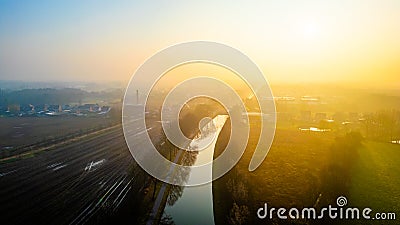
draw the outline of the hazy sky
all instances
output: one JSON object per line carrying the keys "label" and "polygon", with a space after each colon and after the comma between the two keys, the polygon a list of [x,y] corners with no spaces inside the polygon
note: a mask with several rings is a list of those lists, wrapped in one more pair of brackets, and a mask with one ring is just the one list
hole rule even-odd
{"label": "hazy sky", "polygon": [[213,1],[145,1],[141,2],[125,1],[38,1],[0,1],[0,80],[74,81],[78,80],[89,81],[128,80],[138,66],[147,58],[159,50],[175,43],[194,40],[209,40],[224,43],[241,50],[259,65],[271,83],[286,82],[335,81],[347,83],[400,85],[400,1],[360,1],[221,1],[217,3]]}

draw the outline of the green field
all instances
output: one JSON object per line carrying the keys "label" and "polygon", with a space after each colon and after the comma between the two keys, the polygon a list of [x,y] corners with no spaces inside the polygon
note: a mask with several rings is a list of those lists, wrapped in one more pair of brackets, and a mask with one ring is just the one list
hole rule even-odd
{"label": "green field", "polygon": [[[225,176],[213,182],[214,196],[214,205],[216,224],[225,224],[228,220],[226,215],[231,215],[233,202],[248,207],[249,213],[246,218],[247,224],[347,224],[399,224],[397,220],[373,220],[369,221],[361,220],[328,220],[308,221],[304,220],[290,221],[283,221],[279,220],[265,221],[255,219],[255,213],[260,205],[266,202],[272,206],[287,207],[308,207],[314,205],[318,196],[322,196],[317,207],[331,205],[336,206],[336,197],[343,195],[347,197],[349,207],[356,207],[361,209],[368,207],[372,209],[371,217],[376,212],[395,212],[397,218],[400,214],[400,145],[363,140],[359,133],[318,133],[302,132],[290,126],[279,126],[276,131],[274,142],[265,161],[256,171],[249,173],[247,169],[252,154],[251,147],[251,142],[238,164]],[[244,190],[235,190],[230,183],[236,180],[236,186],[244,183]],[[216,151],[224,146],[217,142]],[[239,198],[240,193],[244,193],[243,198]],[[221,143],[223,139],[220,135]]]}
{"label": "green field", "polygon": [[[396,218],[400,217],[400,145],[387,143],[369,142],[364,142],[363,146],[359,149],[359,159],[357,163],[353,168],[352,180],[350,188],[350,196],[348,196],[349,205],[360,207],[369,207],[376,212],[396,212]],[[383,223],[388,221],[379,221]]]}

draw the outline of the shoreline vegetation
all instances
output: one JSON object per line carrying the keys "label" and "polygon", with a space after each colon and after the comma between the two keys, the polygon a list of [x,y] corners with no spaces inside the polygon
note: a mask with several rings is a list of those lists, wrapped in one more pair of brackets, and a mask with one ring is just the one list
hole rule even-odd
{"label": "shoreline vegetation", "polygon": [[[217,103],[215,101],[202,98],[198,98],[188,103],[189,107],[181,112],[179,120],[180,126],[184,135],[190,139],[192,139],[200,132],[199,127],[200,120],[206,117],[214,118],[217,115],[225,112],[221,106]],[[154,186],[156,188],[152,195],[157,197],[153,197],[153,201],[158,198],[163,198],[157,211],[152,213],[156,215],[148,215],[149,220],[148,220],[147,224],[167,224],[173,222],[172,218],[164,214],[164,209],[166,204],[173,205],[182,195],[184,187],[175,185],[166,184],[166,191],[164,192],[162,197],[158,197],[160,190],[164,184],[154,179],[153,178]],[[170,143],[163,134],[160,142],[157,148],[162,155],[172,161],[177,155],[178,157],[176,164],[191,166],[196,160],[197,152],[195,151],[188,152],[177,148]],[[186,174],[185,171],[178,171],[183,179],[191,174],[189,170]]]}

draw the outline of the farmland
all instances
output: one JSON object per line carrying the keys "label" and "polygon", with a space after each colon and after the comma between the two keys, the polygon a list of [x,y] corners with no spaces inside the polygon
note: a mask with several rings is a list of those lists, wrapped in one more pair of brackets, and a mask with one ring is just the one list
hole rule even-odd
{"label": "farmland", "polygon": [[[349,206],[363,208],[368,206],[376,212],[394,212],[399,213],[400,179],[398,179],[399,169],[400,146],[395,144],[368,141],[361,138],[358,133],[351,132],[346,134],[302,132],[286,124],[282,126],[278,125],[274,142],[267,157],[261,166],[253,172],[247,171],[254,147],[254,142],[250,141],[242,158],[232,171],[220,179],[213,182],[214,204],[214,211],[217,225],[227,223],[238,224],[243,222],[247,224],[316,224],[325,223],[342,224],[343,221],[322,220],[312,221],[299,219],[286,221],[275,218],[271,220],[259,220],[256,216],[257,209],[268,203],[269,207],[301,208],[313,206],[319,208],[329,205],[336,205],[336,198],[341,195],[346,196],[349,202]],[[217,145],[217,152],[224,148],[224,140],[230,136],[225,133],[220,135]],[[225,130],[230,130],[228,125]],[[252,135],[258,135],[253,131]]]}
{"label": "farmland", "polygon": [[[278,127],[274,142],[267,157],[261,166],[253,172],[249,173],[247,169],[254,150],[254,143],[250,144],[239,162],[232,171],[225,176],[213,183],[214,193],[214,203],[217,207],[215,209],[217,224],[223,224],[226,218],[221,217],[220,214],[229,215],[233,203],[247,207],[250,214],[246,217],[253,219],[247,223],[265,223],[265,221],[255,219],[257,209],[267,202],[270,205],[278,207],[283,206],[291,207],[312,206],[319,195],[318,189],[322,181],[321,172],[328,163],[328,151],[333,139],[329,133],[315,135],[310,133],[301,133],[295,129],[279,129]],[[242,192],[246,193],[242,199],[233,199],[230,193],[223,190],[230,189],[224,184],[235,183],[236,186],[243,186],[245,190],[233,190],[233,192]],[[228,205],[226,199],[230,199]],[[235,196],[240,196],[240,194],[235,194]]]}
{"label": "farmland", "polygon": [[352,183],[350,187],[350,193],[349,197],[351,205],[362,207],[369,207],[376,212],[395,212],[398,216],[400,213],[400,166],[400,145],[387,143],[371,142],[364,142],[364,145],[358,149],[359,155],[359,159],[352,172]]}

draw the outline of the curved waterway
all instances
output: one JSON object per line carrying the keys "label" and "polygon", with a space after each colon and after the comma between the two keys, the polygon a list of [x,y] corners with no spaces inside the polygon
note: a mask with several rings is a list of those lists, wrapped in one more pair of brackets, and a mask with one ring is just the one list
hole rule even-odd
{"label": "curved waterway", "polygon": [[[186,225],[190,224],[195,225],[213,225],[214,223],[213,205],[212,186],[212,181],[210,183],[198,186],[190,187],[183,187],[181,195],[172,205],[167,204],[164,210],[164,217],[168,216],[173,220],[176,225]],[[196,160],[193,166],[202,165],[213,160],[214,148],[219,134],[228,117],[225,115],[218,115],[205,126],[202,133],[207,135],[202,136],[200,132],[197,137],[190,143],[190,147],[194,148],[197,146],[205,146],[205,144],[210,143],[210,138],[214,137],[208,147],[198,153]],[[198,174],[190,173],[188,180],[193,179],[197,176],[203,176],[206,174]],[[207,170],[208,175],[212,178],[212,164],[209,164],[209,168]]]}

